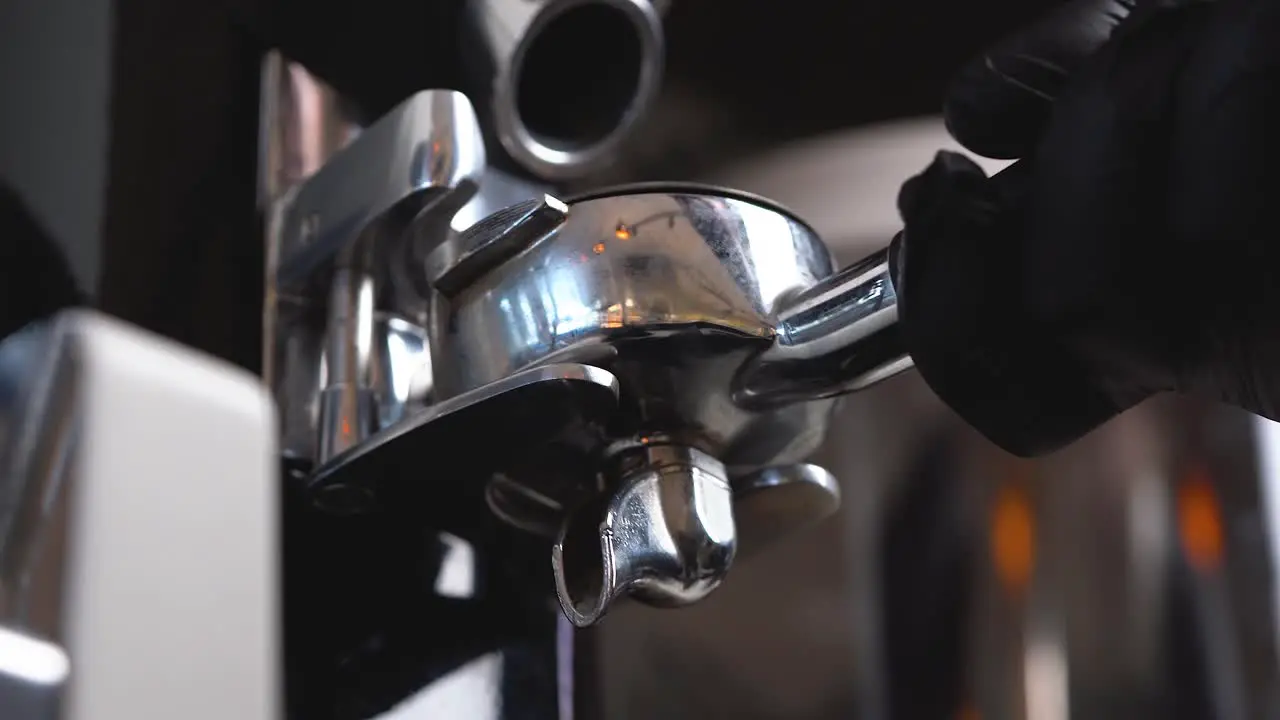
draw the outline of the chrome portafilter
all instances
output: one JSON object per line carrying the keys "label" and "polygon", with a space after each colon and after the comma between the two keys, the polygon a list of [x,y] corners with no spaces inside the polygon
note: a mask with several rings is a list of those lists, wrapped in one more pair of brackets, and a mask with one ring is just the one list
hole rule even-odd
{"label": "chrome portafilter", "polygon": [[442,398],[470,393],[540,363],[582,363],[611,373],[618,381],[618,407],[594,439],[577,438],[590,448],[577,469],[502,472],[489,482],[486,500],[496,515],[516,526],[555,538],[553,568],[562,609],[578,625],[593,624],[622,596],[665,608],[695,603],[720,585],[734,560],[835,511],[840,492],[829,472],[802,461],[821,441],[835,397],[873,384],[911,366],[896,333],[897,305],[887,250],[836,274],[822,241],[796,217],[760,198],[716,188],[684,185],[631,185],[563,200],[547,196],[496,212],[427,256],[427,281],[439,294],[431,330],[435,388]]}
{"label": "chrome portafilter", "polygon": [[[697,602],[721,584],[735,559],[835,511],[840,493],[828,472],[803,462],[822,441],[836,396],[865,386],[911,365],[896,335],[896,294],[886,255],[836,273],[827,247],[801,219],[760,197],[697,185],[631,185],[562,200],[546,195],[508,206],[456,232],[453,223],[487,182],[481,117],[460,92],[426,90],[368,127],[273,208],[271,384],[281,409],[281,447],[311,508],[332,516],[378,515],[389,523],[420,523],[480,542],[492,541],[496,521],[543,535],[553,546],[553,569],[562,609],[576,625],[594,624],[623,595],[666,608]],[[567,14],[583,3],[565,2],[544,4]]]}

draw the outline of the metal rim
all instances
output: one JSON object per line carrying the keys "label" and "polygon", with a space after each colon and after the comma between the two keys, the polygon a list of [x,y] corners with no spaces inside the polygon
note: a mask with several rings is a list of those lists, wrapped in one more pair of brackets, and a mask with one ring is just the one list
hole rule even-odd
{"label": "metal rim", "polygon": [[750,203],[783,215],[815,236],[819,237],[817,232],[794,212],[785,206],[766,197],[747,192],[708,183],[656,181],[624,184],[595,189],[563,198],[563,202],[571,206],[579,203],[622,196],[659,194],[707,196]]}
{"label": "metal rim", "polygon": [[568,179],[594,167],[615,150],[656,96],[663,71],[661,18],[648,0],[624,0],[603,4],[622,13],[632,21],[640,40],[642,56],[659,58],[652,66],[641,63],[636,93],[616,127],[600,140],[579,147],[557,146],[541,139],[527,127],[519,117],[516,95],[518,80],[531,39],[536,38],[542,28],[568,11],[592,4],[594,0],[573,0],[550,6],[533,20],[524,40],[513,54],[511,62],[497,79],[493,98],[495,122],[499,141],[507,152],[524,167],[549,180]]}

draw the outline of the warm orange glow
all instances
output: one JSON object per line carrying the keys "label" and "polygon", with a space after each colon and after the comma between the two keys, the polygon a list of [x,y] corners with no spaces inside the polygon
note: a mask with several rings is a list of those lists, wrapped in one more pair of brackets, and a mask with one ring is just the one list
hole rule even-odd
{"label": "warm orange glow", "polygon": [[604,327],[613,328],[620,328],[624,326],[624,317],[623,306],[619,303],[615,303],[607,308],[605,312]]}
{"label": "warm orange glow", "polygon": [[603,253],[605,250],[605,245],[602,241],[594,245],[592,249],[594,253],[598,255]]}
{"label": "warm orange glow", "polygon": [[626,240],[632,238],[632,233],[630,229],[624,225],[620,224],[615,228],[615,237],[621,240]]}
{"label": "warm orange glow", "polygon": [[342,434],[345,436],[350,436],[351,432],[350,424],[348,419],[344,418],[342,421]]}
{"label": "warm orange glow", "polygon": [[1224,537],[1220,507],[1208,474],[1202,469],[1193,470],[1180,486],[1178,492],[1178,525],[1183,551],[1189,563],[1196,569],[1203,572],[1215,570],[1221,565],[1224,552]]}
{"label": "warm orange glow", "polygon": [[980,715],[974,707],[970,706],[966,706],[961,709],[957,715],[957,720],[980,720]]}
{"label": "warm orange glow", "polygon": [[1008,484],[999,492],[993,510],[991,521],[990,550],[996,573],[1001,583],[1009,590],[1018,591],[1025,589],[1031,580],[1036,559],[1035,534],[1035,521],[1029,499],[1022,488]]}

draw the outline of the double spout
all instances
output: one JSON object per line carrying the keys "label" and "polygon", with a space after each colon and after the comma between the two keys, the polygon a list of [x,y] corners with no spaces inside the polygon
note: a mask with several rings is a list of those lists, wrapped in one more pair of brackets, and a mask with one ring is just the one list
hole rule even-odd
{"label": "double spout", "polygon": [[733,496],[723,464],[696,449],[656,443],[614,457],[612,467],[606,474],[609,491],[599,496],[594,507],[579,509],[565,524],[553,548],[553,566],[558,596],[566,616],[578,627],[594,624],[620,595],[628,594],[654,606],[673,607],[695,603],[718,587],[728,572],[737,550],[737,534],[733,513]]}

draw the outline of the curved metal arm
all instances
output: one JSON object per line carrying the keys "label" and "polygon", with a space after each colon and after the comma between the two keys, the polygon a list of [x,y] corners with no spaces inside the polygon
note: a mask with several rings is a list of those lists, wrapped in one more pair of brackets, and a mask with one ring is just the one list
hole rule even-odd
{"label": "curved metal arm", "polygon": [[898,293],[892,268],[903,235],[899,234],[890,246],[850,266],[796,296],[778,315],[776,343],[744,367],[735,381],[734,398],[749,406],[767,406],[827,398],[859,390],[902,372],[913,365],[898,333]]}

